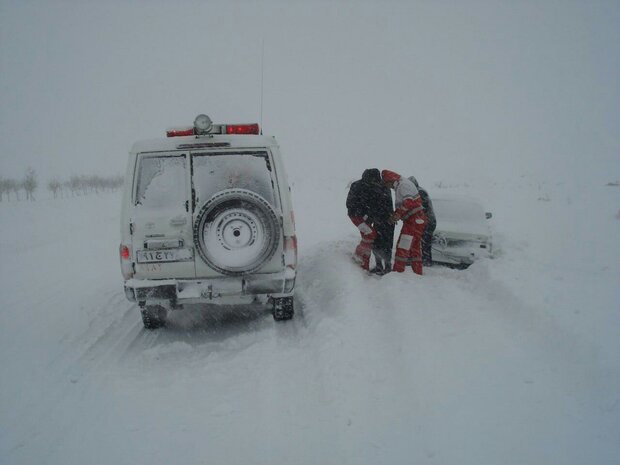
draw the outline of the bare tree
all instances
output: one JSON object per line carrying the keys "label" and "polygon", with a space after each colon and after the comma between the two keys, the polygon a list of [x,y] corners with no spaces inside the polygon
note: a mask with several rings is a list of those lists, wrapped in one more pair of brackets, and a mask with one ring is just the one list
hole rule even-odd
{"label": "bare tree", "polygon": [[0,178],[0,200],[3,200],[4,195],[6,195],[8,201],[11,201],[10,196],[11,192],[15,193],[17,200],[19,200],[19,195],[18,195],[20,187],[20,183],[13,179],[7,178]]}
{"label": "bare tree", "polygon": [[50,180],[48,184],[48,190],[49,190],[53,193],[53,197],[56,198],[58,194],[62,187],[62,184],[55,178],[51,180]]}
{"label": "bare tree", "polygon": [[[48,181],[47,188],[53,194],[54,199],[59,196],[63,197],[65,192],[70,192],[72,196],[79,195],[87,195],[93,192],[97,194],[101,192],[114,191],[120,188],[124,185],[124,177],[120,175],[105,177],[97,175],[73,175],[67,180],[63,181],[53,178]],[[25,182],[21,184],[25,189]]]}
{"label": "bare tree", "polygon": [[100,189],[103,189],[105,181],[104,178],[101,177],[97,175],[92,175],[87,178],[87,184],[90,189],[95,191],[95,193],[99,193]]}
{"label": "bare tree", "polygon": [[[115,191],[123,186],[125,178],[121,175],[109,176],[105,177],[97,175],[72,175],[70,178],[64,181],[54,178],[50,179],[47,184],[47,189],[52,193],[53,198],[64,197],[66,192],[71,192],[71,195],[87,195],[93,192],[98,194],[102,192],[110,192]],[[34,194],[39,185],[37,173],[31,166],[26,171],[24,178],[18,181],[14,179],[6,178],[0,176],[0,201],[11,200],[11,193],[14,193],[16,199],[20,200],[19,192],[23,189],[27,200],[35,200]]]}
{"label": "bare tree", "polygon": [[32,167],[28,167],[24,178],[22,182],[22,186],[26,194],[26,200],[35,200],[34,195],[34,191],[38,188],[38,183],[37,176],[35,171]]}
{"label": "bare tree", "polygon": [[83,184],[82,181],[83,176],[72,175],[69,180],[64,183],[68,187],[74,197],[77,193],[79,195]]}
{"label": "bare tree", "polygon": [[[18,201],[20,200],[19,195],[19,191],[21,188],[21,183],[20,183],[13,179],[8,179],[6,180],[5,180],[7,192],[12,192],[16,195],[15,196]],[[9,194],[9,198],[10,200],[10,196]]]}

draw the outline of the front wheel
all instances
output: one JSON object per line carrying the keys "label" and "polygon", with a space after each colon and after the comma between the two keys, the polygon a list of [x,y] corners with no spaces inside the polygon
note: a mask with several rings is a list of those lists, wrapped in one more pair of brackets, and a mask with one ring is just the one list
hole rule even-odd
{"label": "front wheel", "polygon": [[284,321],[292,319],[294,314],[294,301],[293,297],[283,297],[279,298],[273,298],[273,317],[275,321]]}
{"label": "front wheel", "polygon": [[156,329],[165,326],[166,322],[167,314],[167,310],[162,306],[157,305],[151,306],[147,305],[141,309],[142,320],[145,329]]}

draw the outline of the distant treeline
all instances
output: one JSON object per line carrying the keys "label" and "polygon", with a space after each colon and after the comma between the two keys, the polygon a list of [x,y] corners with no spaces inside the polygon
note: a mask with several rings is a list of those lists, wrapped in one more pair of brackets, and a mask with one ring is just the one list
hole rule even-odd
{"label": "distant treeline", "polygon": [[[107,191],[113,191],[118,189],[124,184],[124,179],[122,175],[111,176],[87,175],[73,175],[67,179],[63,179],[53,178],[48,181],[47,188],[52,194],[54,198],[68,196],[85,195]],[[0,201],[9,200],[21,200],[22,197],[28,200],[35,200],[35,193],[39,186],[38,177],[36,172],[33,168],[28,168],[23,178],[19,179],[7,178],[0,176]]]}

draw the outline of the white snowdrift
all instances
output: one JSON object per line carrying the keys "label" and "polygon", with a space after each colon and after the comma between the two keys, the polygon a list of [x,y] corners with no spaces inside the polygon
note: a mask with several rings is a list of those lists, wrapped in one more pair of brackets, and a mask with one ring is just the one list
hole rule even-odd
{"label": "white snowdrift", "polygon": [[477,263],[464,272],[432,267],[422,279],[410,273],[388,275],[381,279],[365,276],[349,258],[356,241],[355,231],[344,215],[345,180],[294,193],[300,248],[297,314],[292,322],[275,325],[267,309],[193,308],[172,315],[169,328],[153,332],[143,330],[138,310],[123,297],[118,266],[118,195],[0,204],[0,256],[0,359],[2,370],[0,397],[0,463],[77,463],[120,464],[150,463],[369,464],[425,463],[430,464],[613,464],[620,455],[620,344],[617,336],[620,268],[618,205],[620,190],[613,187],[586,187],[578,198],[561,185],[548,186],[549,202],[526,184],[451,189],[486,200],[499,250],[498,258]]}

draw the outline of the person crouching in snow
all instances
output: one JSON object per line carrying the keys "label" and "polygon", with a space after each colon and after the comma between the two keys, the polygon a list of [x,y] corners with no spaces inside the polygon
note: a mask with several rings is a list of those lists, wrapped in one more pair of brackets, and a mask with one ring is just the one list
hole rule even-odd
{"label": "person crouching in snow", "polygon": [[423,209],[421,198],[413,182],[390,170],[382,170],[382,179],[386,186],[395,190],[395,203],[396,209],[390,219],[394,224],[401,220],[403,224],[397,244],[393,271],[404,272],[406,264],[410,259],[413,272],[422,276],[423,272],[421,249],[421,243],[427,219]]}
{"label": "person crouching in snow", "polygon": [[366,169],[363,174],[361,180],[352,183],[349,192],[346,203],[349,218],[359,230],[361,235],[361,241],[355,250],[354,258],[364,270],[369,270],[371,251],[375,252],[376,267],[373,271],[381,275],[391,270],[390,261],[392,248],[394,228],[388,221],[392,212],[392,201],[390,191],[383,185],[379,169]]}

